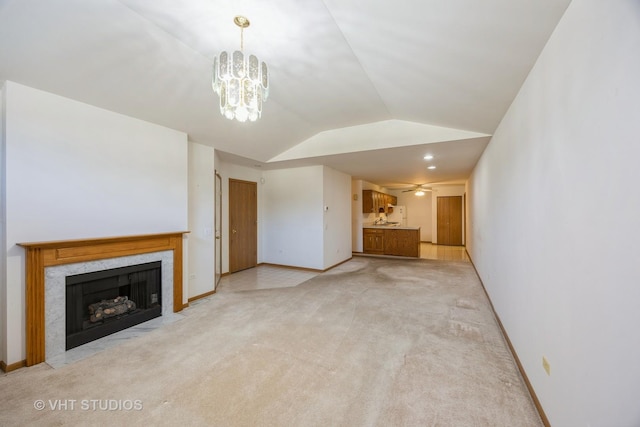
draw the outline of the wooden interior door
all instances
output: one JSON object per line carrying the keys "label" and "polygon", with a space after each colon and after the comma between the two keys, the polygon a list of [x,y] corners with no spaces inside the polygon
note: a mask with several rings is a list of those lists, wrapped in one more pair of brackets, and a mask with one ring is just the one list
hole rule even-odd
{"label": "wooden interior door", "polygon": [[442,245],[462,245],[462,196],[448,196],[444,197],[437,197],[437,244]]}
{"label": "wooden interior door", "polygon": [[229,179],[229,272],[231,273],[257,266],[257,183],[253,182],[231,179]]}
{"label": "wooden interior door", "polygon": [[217,287],[222,275],[222,180],[220,175],[216,171],[215,176],[215,230],[215,270],[214,291]]}

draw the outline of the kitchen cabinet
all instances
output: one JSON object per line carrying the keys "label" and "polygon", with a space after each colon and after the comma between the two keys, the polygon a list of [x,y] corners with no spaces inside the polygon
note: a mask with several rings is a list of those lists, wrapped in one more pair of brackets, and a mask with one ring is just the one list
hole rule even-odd
{"label": "kitchen cabinet", "polygon": [[396,205],[397,205],[397,196],[387,195],[387,200],[385,204],[386,207],[387,205],[387,210],[389,210],[390,209],[388,205],[390,204],[395,206]]}
{"label": "kitchen cabinet", "polygon": [[362,194],[363,208],[363,213],[378,213],[381,206],[384,210],[387,213],[389,204],[396,205],[397,203],[397,197],[383,193],[373,190],[363,190]]}
{"label": "kitchen cabinet", "polygon": [[419,228],[390,228],[381,227],[377,228],[363,228],[363,252],[370,254],[390,255],[412,257],[419,257],[420,253],[420,243],[419,238],[420,232]]}
{"label": "kitchen cabinet", "polygon": [[377,212],[377,202],[375,194],[378,193],[372,190],[363,190],[362,195],[362,199],[363,213],[372,213]]}
{"label": "kitchen cabinet", "polygon": [[364,253],[379,254],[384,254],[384,234],[385,230],[379,229],[371,229],[365,228],[363,231],[363,249]]}
{"label": "kitchen cabinet", "polygon": [[419,257],[419,230],[395,229],[386,229],[384,232],[384,254],[391,255],[413,257]]}

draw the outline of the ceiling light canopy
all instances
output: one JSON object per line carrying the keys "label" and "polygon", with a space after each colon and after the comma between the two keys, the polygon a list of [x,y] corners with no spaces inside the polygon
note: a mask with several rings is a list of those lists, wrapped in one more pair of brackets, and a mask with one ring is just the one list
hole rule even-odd
{"label": "ceiling light canopy", "polygon": [[263,102],[267,99],[269,91],[269,82],[268,69],[266,63],[260,61],[255,55],[243,53],[243,30],[251,24],[245,16],[236,16],[233,21],[240,29],[240,49],[231,53],[224,51],[217,56],[214,61],[212,85],[213,89],[220,97],[220,113],[229,120],[235,119],[241,122],[248,120],[255,121],[261,116]]}

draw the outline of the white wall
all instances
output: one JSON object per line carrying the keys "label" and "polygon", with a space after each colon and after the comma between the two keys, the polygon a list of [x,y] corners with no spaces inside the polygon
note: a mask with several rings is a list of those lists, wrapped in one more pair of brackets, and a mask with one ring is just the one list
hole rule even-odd
{"label": "white wall", "polygon": [[[7,278],[5,307],[7,320],[3,331],[7,344],[1,359],[11,364],[25,359],[24,315],[25,263],[24,250],[16,243],[181,231],[188,227],[187,152],[186,134],[47,93],[11,82],[5,82],[6,196],[6,264]],[[185,247],[185,261],[189,251]]]}
{"label": "white wall", "polygon": [[[640,178],[638,136],[640,132],[640,2],[633,0],[573,0],[482,156],[469,181],[469,240],[467,248],[552,426],[640,426],[640,342],[637,335],[640,322],[640,264],[637,243],[640,239],[640,200],[636,188]],[[551,375],[547,377],[541,362],[544,355],[550,361]]]}
{"label": "white wall", "polygon": [[7,343],[6,326],[6,316],[5,301],[7,301],[6,262],[6,215],[6,184],[5,173],[6,169],[5,158],[5,117],[4,112],[5,108],[4,83],[0,89],[0,361],[6,361],[6,347]]}
{"label": "white wall", "polygon": [[214,238],[215,177],[214,148],[193,142],[189,142],[188,146],[189,172],[189,227],[190,233],[188,237],[189,247],[189,268],[188,297],[192,298],[214,290],[215,261]]}
{"label": "white wall", "polygon": [[265,249],[264,262],[268,263],[324,270],[351,257],[351,180],[350,176],[323,166],[305,167],[265,171],[263,175],[264,179],[264,226],[263,240]]}
{"label": "white wall", "polygon": [[324,254],[323,259],[323,269],[327,269],[352,257],[351,232],[351,176],[327,167],[323,167],[323,188],[324,192],[323,239]]}
{"label": "white wall", "polygon": [[264,212],[265,230],[263,235],[265,248],[264,262],[269,263],[319,269],[323,269],[323,255],[324,251],[323,234],[323,166],[318,166],[265,171],[264,176],[265,208]]}

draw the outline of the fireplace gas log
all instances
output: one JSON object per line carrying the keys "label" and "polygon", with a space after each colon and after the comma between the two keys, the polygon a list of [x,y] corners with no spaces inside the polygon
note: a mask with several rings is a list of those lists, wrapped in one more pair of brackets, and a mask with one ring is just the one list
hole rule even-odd
{"label": "fireplace gas log", "polygon": [[65,280],[66,284],[65,312],[66,322],[66,350],[76,347],[158,317],[162,314],[161,261],[144,263],[66,276]]}
{"label": "fireplace gas log", "polygon": [[99,322],[105,319],[127,313],[136,309],[136,305],[134,301],[129,300],[127,296],[118,296],[117,298],[108,300],[103,300],[97,303],[91,304],[88,306],[90,315],[90,321],[94,323]]}

